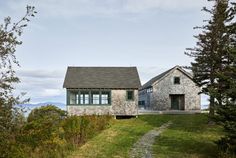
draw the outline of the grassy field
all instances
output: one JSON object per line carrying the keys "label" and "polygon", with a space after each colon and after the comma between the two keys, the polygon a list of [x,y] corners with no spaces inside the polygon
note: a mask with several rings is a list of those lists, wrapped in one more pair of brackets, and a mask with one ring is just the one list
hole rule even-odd
{"label": "grassy field", "polygon": [[[160,158],[205,158],[211,157],[213,158],[217,157],[217,145],[213,142],[220,138],[220,128],[215,125],[209,125],[207,117],[204,115],[180,115],[166,116],[162,115],[161,117],[166,119],[170,119],[173,123],[166,131],[162,133],[160,137],[156,138],[156,142],[153,147],[153,152],[154,150],[155,157]],[[147,116],[141,119],[148,120],[153,120],[153,116]],[[152,124],[155,125],[155,121],[152,121]]]}
{"label": "grassy field", "polygon": [[217,147],[214,143],[220,136],[220,130],[218,126],[212,125],[207,125],[207,119],[206,115],[155,115],[141,116],[137,119],[113,120],[110,127],[89,141],[72,154],[70,157],[87,158],[92,158],[96,157],[101,158],[108,158],[112,157],[119,158],[124,158],[129,157],[129,152],[134,143],[147,132],[155,127],[161,126],[162,124],[171,120],[173,124],[157,138],[155,143],[153,147],[153,152],[157,158],[173,157],[178,158],[192,158],[217,157]]}

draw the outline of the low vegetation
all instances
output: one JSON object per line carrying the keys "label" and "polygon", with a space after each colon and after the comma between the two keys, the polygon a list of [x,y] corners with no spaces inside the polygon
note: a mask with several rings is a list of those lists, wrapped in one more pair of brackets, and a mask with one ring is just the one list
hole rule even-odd
{"label": "low vegetation", "polygon": [[109,116],[67,116],[66,112],[52,105],[42,107],[32,110],[27,119],[22,125],[20,132],[17,135],[14,144],[15,150],[10,153],[6,153],[9,155],[6,157],[17,157],[46,158],[50,157],[54,158],[66,157],[70,151],[75,149],[83,144],[88,140],[92,138],[101,131],[105,129],[108,125],[111,117]]}
{"label": "low vegetation", "polygon": [[219,155],[217,145],[213,142],[220,138],[222,134],[222,130],[219,126],[215,125],[209,125],[207,115],[200,114],[196,115],[157,115],[139,116],[139,118],[128,119],[122,120],[113,120],[109,128],[90,140],[84,145],[71,155],[71,158],[75,157],[81,158],[85,157],[88,158],[101,157],[105,158],[116,157],[129,158],[129,153],[135,142],[140,138],[148,131],[156,127],[160,127],[164,123],[172,120],[172,125],[166,130],[156,140],[156,142],[153,147],[153,152],[155,157],[178,157],[187,157],[201,158],[208,157],[216,157]]}

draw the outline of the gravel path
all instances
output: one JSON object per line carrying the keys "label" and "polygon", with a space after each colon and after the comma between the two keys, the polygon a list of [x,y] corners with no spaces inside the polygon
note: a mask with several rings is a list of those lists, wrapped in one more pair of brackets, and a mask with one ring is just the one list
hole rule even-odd
{"label": "gravel path", "polygon": [[153,129],[148,132],[141,138],[136,142],[131,150],[130,154],[130,158],[152,158],[152,146],[155,141],[155,138],[161,134],[171,123],[172,122],[170,122],[163,124],[161,127]]}

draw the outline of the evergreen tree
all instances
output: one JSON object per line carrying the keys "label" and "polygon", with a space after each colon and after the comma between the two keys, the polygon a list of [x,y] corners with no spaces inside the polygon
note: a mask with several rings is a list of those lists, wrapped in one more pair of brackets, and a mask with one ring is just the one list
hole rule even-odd
{"label": "evergreen tree", "polygon": [[0,25],[0,144],[1,148],[0,149],[0,153],[1,157],[17,157],[21,151],[19,146],[17,148],[16,138],[20,128],[22,119],[21,113],[19,111],[14,105],[18,104],[20,97],[14,97],[12,93],[14,89],[13,84],[20,82],[19,78],[17,77],[13,68],[15,65],[19,66],[18,62],[15,55],[16,47],[17,46],[23,43],[18,39],[21,35],[24,27],[26,27],[29,20],[28,18],[35,15],[34,7],[27,6],[27,11],[25,15],[21,20],[16,23],[12,24],[10,16],[4,19],[4,24]]}
{"label": "evergreen tree", "polygon": [[[191,63],[191,68],[194,74],[194,78],[195,82],[202,86],[202,92],[210,96],[210,116],[214,115],[216,109],[216,114],[213,118],[224,128],[225,135],[222,139],[217,142],[220,148],[225,152],[230,154],[235,153],[236,149],[236,26],[235,19],[236,7],[236,3],[233,3],[228,0],[209,0],[214,2],[214,7],[210,10],[204,8],[203,10],[211,14],[211,18],[206,25],[200,27],[203,31],[196,37],[198,40],[196,47],[188,49],[187,55],[194,57],[194,62]],[[231,155],[226,155],[227,158]]]}
{"label": "evergreen tree", "polygon": [[[210,111],[210,115],[213,116],[215,112],[214,107],[215,101],[215,97],[216,97],[214,88],[217,77],[216,73],[222,69],[222,58],[225,54],[225,47],[229,45],[230,43],[229,39],[230,35],[227,28],[226,24],[233,20],[233,16],[230,9],[228,0],[208,0],[214,2],[214,5],[212,9],[208,9],[204,6],[203,11],[211,14],[211,19],[204,21],[208,23],[201,27],[194,27],[202,30],[202,32],[198,35],[194,37],[198,40],[194,48],[187,48],[187,52],[184,53],[189,56],[194,58],[194,62],[192,62],[190,68],[195,76],[193,78],[196,83],[202,87],[201,93],[203,93],[210,96],[210,103],[209,107]],[[220,91],[217,96],[219,101],[221,96]]]}
{"label": "evergreen tree", "polygon": [[[220,90],[221,94],[221,100],[216,99],[216,107],[217,105],[216,111],[217,115],[215,116],[216,120],[219,124],[223,126],[226,135],[217,142],[220,148],[227,154],[229,154],[228,157],[230,157],[230,155],[236,155],[236,23],[233,23],[228,26],[228,30],[231,34],[230,39],[231,44],[226,50],[227,54],[222,58],[222,70],[217,73],[218,78],[218,82],[215,85],[215,89],[216,95]],[[233,8],[232,6],[232,14],[236,13],[236,3],[232,3],[235,7]]]}

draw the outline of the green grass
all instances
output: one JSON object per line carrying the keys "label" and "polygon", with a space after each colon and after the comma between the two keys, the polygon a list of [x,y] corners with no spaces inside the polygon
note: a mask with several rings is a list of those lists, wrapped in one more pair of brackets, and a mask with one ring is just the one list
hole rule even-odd
{"label": "green grass", "polygon": [[93,157],[103,158],[117,157],[124,158],[129,157],[129,151],[135,142],[147,132],[153,128],[153,127],[146,122],[143,121],[139,119],[128,119],[124,120],[113,120],[110,127],[89,141],[84,145],[77,151],[70,156],[73,157],[84,158],[82,157],[95,158]]}
{"label": "green grass", "polygon": [[217,147],[214,143],[215,140],[219,139],[220,135],[220,128],[215,125],[208,125],[206,115],[149,115],[147,116],[141,116],[137,119],[119,120],[113,120],[110,127],[89,141],[72,154],[71,157],[85,158],[92,158],[96,157],[103,158],[109,158],[113,157],[118,158],[124,158],[129,157],[129,152],[134,143],[147,132],[155,127],[161,126],[162,124],[171,120],[174,123],[158,137],[153,147],[153,152],[157,158],[167,158],[171,157],[180,158],[192,158],[217,157]]}
{"label": "green grass", "polygon": [[[160,158],[205,158],[210,157],[214,158],[218,156],[217,149],[217,145],[213,142],[220,138],[220,134],[221,132],[220,128],[215,125],[209,125],[206,115],[174,115],[170,116],[166,115],[161,115],[163,116],[158,116],[163,119],[167,118],[173,122],[169,129],[162,133],[160,137],[156,138],[156,142],[153,147],[153,151],[155,155],[155,157]],[[148,119],[153,120],[158,118],[150,115]],[[154,121],[152,121],[153,126],[154,125]],[[148,118],[142,118],[146,120]]]}

